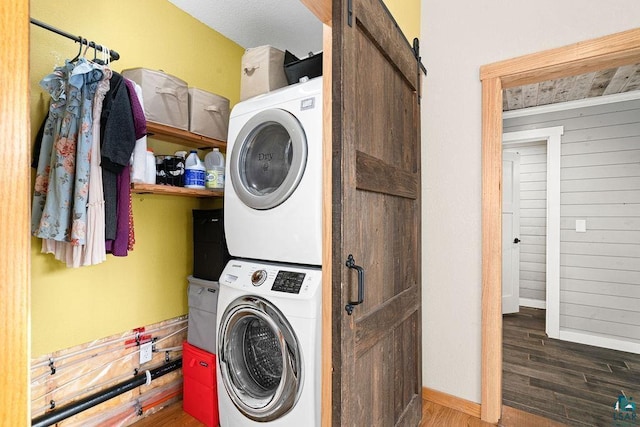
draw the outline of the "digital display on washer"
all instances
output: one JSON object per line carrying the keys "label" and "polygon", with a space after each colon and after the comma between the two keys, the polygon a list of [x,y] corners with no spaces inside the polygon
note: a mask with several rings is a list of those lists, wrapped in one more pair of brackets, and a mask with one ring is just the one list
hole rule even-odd
{"label": "digital display on washer", "polygon": [[272,286],[271,290],[299,294],[305,275],[305,273],[294,272],[284,271],[279,271]]}

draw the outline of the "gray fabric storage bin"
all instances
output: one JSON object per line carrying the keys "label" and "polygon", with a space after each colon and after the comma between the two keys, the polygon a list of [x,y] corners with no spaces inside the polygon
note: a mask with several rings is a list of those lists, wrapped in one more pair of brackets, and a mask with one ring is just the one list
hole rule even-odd
{"label": "gray fabric storage bin", "polygon": [[188,91],[188,86],[186,82],[176,77],[160,71],[152,70],[138,67],[121,71],[122,75],[138,84],[142,89],[145,118],[149,121],[185,130],[189,130]]}
{"label": "gray fabric storage bin", "polygon": [[246,49],[242,59],[241,82],[240,101],[289,85],[284,71],[284,52],[268,45]]}
{"label": "gray fabric storage bin", "polygon": [[216,343],[217,345],[217,328],[216,321],[217,305],[219,289],[219,283],[217,282],[200,279],[188,275],[188,300],[189,310],[188,321],[187,342],[197,347],[207,351],[213,354],[217,354]]}
{"label": "gray fabric storage bin", "polygon": [[189,128],[190,132],[216,139],[222,141],[227,141],[227,137],[230,111],[228,98],[193,87],[188,89],[189,97]]}

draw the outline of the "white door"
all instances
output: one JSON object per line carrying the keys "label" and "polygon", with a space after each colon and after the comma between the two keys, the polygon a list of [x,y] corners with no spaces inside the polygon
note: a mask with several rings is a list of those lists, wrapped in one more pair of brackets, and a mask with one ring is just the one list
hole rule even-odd
{"label": "white door", "polygon": [[519,264],[520,252],[519,248],[520,212],[520,180],[519,176],[520,154],[511,152],[503,152],[503,179],[502,228],[502,314],[519,312]]}

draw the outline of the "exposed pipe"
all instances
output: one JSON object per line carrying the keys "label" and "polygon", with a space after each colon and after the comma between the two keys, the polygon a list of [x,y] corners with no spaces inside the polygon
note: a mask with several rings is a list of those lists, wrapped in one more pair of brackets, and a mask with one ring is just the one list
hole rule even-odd
{"label": "exposed pipe", "polygon": [[[102,391],[86,397],[66,406],[37,417],[32,420],[32,427],[44,427],[52,425],[97,405],[113,398],[142,385],[146,384],[149,376],[145,373],[137,375],[130,380],[117,384]],[[160,377],[180,368],[182,365],[182,359],[180,358],[154,369],[149,371],[151,380]]]}

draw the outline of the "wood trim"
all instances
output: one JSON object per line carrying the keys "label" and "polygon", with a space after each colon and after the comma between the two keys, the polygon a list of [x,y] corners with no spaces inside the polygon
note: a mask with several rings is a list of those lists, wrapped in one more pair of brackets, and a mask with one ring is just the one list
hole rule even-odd
{"label": "wood trim", "polygon": [[[331,26],[332,20],[332,5],[331,0],[300,0],[324,25]],[[323,55],[324,58],[324,52]]]}
{"label": "wood trim", "polygon": [[332,325],[332,259],[332,124],[332,76],[331,72],[332,62],[332,28],[324,24],[323,31],[323,147],[323,192],[322,215],[323,221],[322,274],[322,325],[326,326],[322,328],[321,380],[322,384],[321,395],[321,423],[323,427],[328,427],[332,425],[332,329],[326,325]]}
{"label": "wood trim", "polygon": [[3,425],[21,426],[30,424],[29,372],[30,342],[29,320],[30,316],[30,208],[30,181],[29,52],[29,1],[23,0],[12,2],[2,2],[0,9],[0,50],[4,53],[0,65],[0,115],[2,123],[0,127],[0,155],[5,163],[4,171],[0,176],[0,270],[0,359],[0,419]]}
{"label": "wood trim", "polygon": [[430,402],[459,411],[479,419],[481,415],[481,405],[449,394],[425,387],[422,387],[422,400]]}
{"label": "wood trim", "polygon": [[482,178],[483,182],[482,201],[482,276],[482,368],[481,417],[484,422],[497,423],[500,417],[502,393],[501,388],[501,349],[502,345],[501,330],[501,283],[500,279],[501,263],[501,194],[498,181],[502,172],[500,147],[502,134],[502,111],[501,94],[503,89],[527,83],[534,83],[566,76],[640,62],[640,28],[559,48],[520,57],[483,66],[479,71],[483,89],[482,106],[482,151],[483,155]]}
{"label": "wood trim", "polygon": [[640,38],[640,28],[630,30],[554,49],[544,51],[486,65],[481,67],[480,72],[481,81],[496,78],[501,80],[503,89],[568,76],[575,75],[637,62],[637,58],[640,57],[640,46],[638,42]]}
{"label": "wood trim", "polygon": [[482,157],[482,285],[482,417],[484,421],[496,423],[500,416],[501,399],[494,398],[502,395],[501,386],[502,352],[501,342],[502,328],[501,271],[501,256],[502,251],[501,226],[502,198],[501,194],[502,154],[502,123],[501,114],[489,114],[493,111],[502,111],[502,89],[497,78],[482,81],[482,101],[483,105],[482,130],[483,140]]}

